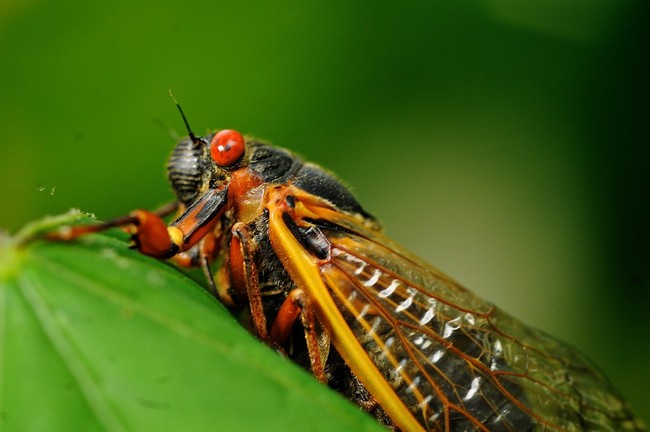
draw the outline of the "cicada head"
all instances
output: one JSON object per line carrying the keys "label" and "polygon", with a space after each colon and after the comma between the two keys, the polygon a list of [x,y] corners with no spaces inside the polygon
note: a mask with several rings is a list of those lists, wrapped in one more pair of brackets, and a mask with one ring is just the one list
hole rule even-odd
{"label": "cicada head", "polygon": [[167,168],[169,181],[179,200],[187,205],[195,201],[197,197],[208,189],[226,186],[232,170],[241,166],[246,152],[246,143],[244,138],[239,132],[231,130],[223,130],[215,134],[204,137],[196,137],[191,132],[189,137],[180,141],[174,149],[168,161]]}
{"label": "cicada head", "polygon": [[[203,137],[197,137],[192,131],[180,105],[175,102],[188,131],[189,137],[179,142],[168,160],[168,176],[172,187],[182,205],[188,208],[198,205],[202,209],[205,205],[204,200],[213,204],[210,208],[233,209],[240,221],[255,217],[259,209],[268,186],[291,183],[296,187],[321,199],[336,207],[340,211],[348,212],[358,215],[368,223],[378,227],[373,217],[364,210],[348,190],[332,175],[316,165],[303,162],[300,158],[288,151],[253,139],[247,139],[239,132],[228,129]],[[210,191],[220,191],[217,202],[212,202]]]}

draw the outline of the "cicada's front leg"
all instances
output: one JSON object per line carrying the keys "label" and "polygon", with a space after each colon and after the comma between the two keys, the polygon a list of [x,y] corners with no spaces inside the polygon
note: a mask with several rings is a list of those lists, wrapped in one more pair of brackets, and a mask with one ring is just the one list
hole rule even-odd
{"label": "cicada's front leg", "polygon": [[[109,221],[97,224],[74,226],[66,226],[45,235],[48,240],[72,240],[87,234],[100,232],[113,227],[125,228],[132,233],[133,247],[145,254],[160,259],[168,259],[191,249],[205,238],[209,238],[214,228],[224,211],[227,203],[227,188],[209,190],[187,208],[175,221],[168,225],[161,218],[178,208],[177,204],[166,206],[155,212],[143,210],[135,210],[131,214]],[[207,240],[205,249],[201,256],[208,260],[213,253],[210,246],[213,243]]]}
{"label": "cicada's front leg", "polygon": [[140,209],[134,211],[127,215],[101,223],[73,226],[64,226],[55,231],[48,232],[44,236],[49,240],[57,240],[70,241],[87,234],[96,233],[112,228],[123,228],[132,234],[133,246],[144,254],[158,258],[167,258],[174,255],[178,249],[177,243],[183,240],[176,229],[169,229],[162,218],[172,213],[178,209],[178,203],[174,202],[153,212]]}

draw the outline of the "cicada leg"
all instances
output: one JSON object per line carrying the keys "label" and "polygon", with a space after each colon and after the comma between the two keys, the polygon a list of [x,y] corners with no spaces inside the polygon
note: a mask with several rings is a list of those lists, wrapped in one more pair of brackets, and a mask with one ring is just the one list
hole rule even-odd
{"label": "cicada leg", "polygon": [[[137,210],[126,216],[102,223],[89,225],[67,226],[55,231],[45,234],[45,238],[52,240],[71,240],[86,234],[100,232],[113,227],[130,228],[134,231],[132,235],[133,247],[145,254],[160,259],[168,259],[182,252],[190,250],[212,232],[226,207],[227,189],[209,189],[188,207],[184,208],[179,217],[168,226],[162,217],[178,208],[177,204],[165,206],[155,212],[143,210]],[[200,263],[206,270],[209,257],[206,251],[203,255],[206,264]]]}
{"label": "cicada leg", "polygon": [[287,339],[296,320],[300,317],[305,334],[306,344],[308,351],[312,373],[320,382],[326,383],[327,379],[324,369],[324,364],[327,354],[320,350],[328,351],[329,343],[326,348],[320,343],[314,311],[306,294],[300,289],[294,289],[289,294],[281,306],[275,320],[272,325],[270,333],[271,338],[276,344],[281,344]]}
{"label": "cicada leg", "polygon": [[178,209],[178,203],[174,202],[164,206],[153,212],[140,209],[136,210],[125,216],[119,217],[102,223],[74,226],[65,226],[57,230],[44,234],[48,240],[60,240],[69,241],[87,234],[101,232],[114,227],[133,230],[132,239],[134,243],[134,247],[144,254],[159,258],[167,257],[175,254],[179,240],[176,230],[170,230],[162,218],[172,213]]}
{"label": "cicada leg", "polygon": [[208,284],[208,291],[217,298],[219,295],[218,288],[210,265],[215,259],[218,253],[218,244],[214,232],[209,232],[193,247],[187,251],[179,253],[173,257],[173,261],[178,265],[184,267],[201,267]]}
{"label": "cicada leg", "polygon": [[250,308],[253,327],[254,332],[258,338],[270,345],[274,345],[269,337],[267,327],[266,318],[264,312],[257,268],[254,258],[255,250],[255,243],[247,227],[244,223],[238,222],[233,225],[230,247],[229,260],[230,277],[235,291],[242,293],[247,297]]}
{"label": "cicada leg", "polygon": [[324,368],[322,351],[328,350],[320,343],[314,311],[305,293],[299,289],[291,291],[281,306],[272,325],[269,333],[263,302],[255,256],[256,248],[255,241],[244,223],[240,222],[233,225],[229,257],[229,268],[232,290],[247,297],[250,310],[253,330],[257,337],[280,352],[285,352],[281,347],[288,337],[296,320],[300,318],[303,326],[312,372],[319,381],[327,382]]}

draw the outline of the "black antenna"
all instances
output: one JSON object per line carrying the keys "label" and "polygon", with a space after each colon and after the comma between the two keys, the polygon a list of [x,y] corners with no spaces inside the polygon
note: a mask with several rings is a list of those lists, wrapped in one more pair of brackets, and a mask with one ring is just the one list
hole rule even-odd
{"label": "black antenna", "polygon": [[195,136],[191,129],[187,119],[179,103],[174,96],[171,89],[169,89],[169,93],[171,97],[179,111],[181,115],[191,140],[196,146],[200,145],[205,144],[204,140]]}

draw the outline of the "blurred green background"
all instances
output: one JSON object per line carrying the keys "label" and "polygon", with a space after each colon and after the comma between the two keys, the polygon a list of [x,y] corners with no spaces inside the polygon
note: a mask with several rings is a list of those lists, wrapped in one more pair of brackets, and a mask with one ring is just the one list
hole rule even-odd
{"label": "blurred green background", "polygon": [[174,144],[168,129],[184,134],[182,122],[167,92],[172,88],[196,133],[219,128],[235,128],[291,149],[337,173],[351,187],[366,209],[379,217],[390,236],[517,317],[576,345],[601,367],[631,401],[644,419],[650,419],[650,217],[648,40],[650,25],[648,3],[614,0],[521,2],[517,0],[407,3],[373,2],[112,2],[4,0],[0,3],[0,227],[13,231],[28,221],[76,207],[106,219],[139,207],[153,208],[173,198],[165,180],[164,163]]}

